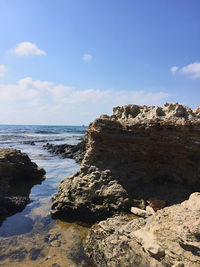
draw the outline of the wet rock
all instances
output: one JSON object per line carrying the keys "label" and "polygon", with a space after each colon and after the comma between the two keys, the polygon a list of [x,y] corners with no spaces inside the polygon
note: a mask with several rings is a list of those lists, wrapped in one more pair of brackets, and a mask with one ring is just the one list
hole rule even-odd
{"label": "wet rock", "polygon": [[33,141],[25,141],[22,143],[27,144],[29,144],[33,146],[35,146],[35,142]]}
{"label": "wet rock", "polygon": [[7,254],[4,254],[0,255],[0,260],[2,260],[2,261],[6,259],[7,258],[9,258],[13,260],[22,261],[24,260],[27,254],[27,252],[25,248],[21,248],[16,250],[11,251]]}
{"label": "wet rock", "polygon": [[82,244],[81,243],[77,243],[79,244],[76,244],[76,246],[72,247],[71,251],[68,255],[68,256],[72,261],[72,262],[76,264],[76,266],[84,267],[88,267],[88,259],[86,255]]}
{"label": "wet rock", "polygon": [[63,158],[70,158],[74,159],[77,163],[79,163],[83,160],[85,153],[85,139],[84,139],[76,145],[60,144],[62,145],[55,145],[48,143],[42,147],[46,149],[50,152],[59,155]]}
{"label": "wet rock", "polygon": [[29,252],[30,255],[29,256],[31,260],[37,260],[41,253],[41,250],[36,248],[32,248]]}
{"label": "wet rock", "polygon": [[32,162],[26,154],[20,152],[19,150],[3,148],[0,148],[0,224],[8,216],[12,215],[17,212],[23,210],[26,204],[30,202],[29,195],[31,188],[34,184],[40,183],[44,179],[43,177],[45,173],[44,169],[39,169],[36,164]]}

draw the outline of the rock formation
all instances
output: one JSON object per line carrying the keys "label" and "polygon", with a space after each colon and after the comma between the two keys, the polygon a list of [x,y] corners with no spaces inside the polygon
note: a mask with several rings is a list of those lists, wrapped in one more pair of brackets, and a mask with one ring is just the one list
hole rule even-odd
{"label": "rock formation", "polygon": [[22,153],[18,150],[6,148],[0,148],[0,225],[4,219],[8,216],[12,215],[17,212],[23,210],[26,204],[30,202],[29,195],[31,188],[33,185],[41,182],[45,173],[44,169],[38,169],[37,165],[30,160],[26,154]]}
{"label": "rock formation", "polygon": [[81,163],[83,159],[85,154],[85,149],[86,139],[85,137],[82,141],[75,145],[62,144],[60,145],[55,145],[48,143],[42,147],[46,149],[51,153],[53,153],[59,155],[63,158],[70,158],[74,159],[77,163]]}
{"label": "rock formation", "polygon": [[153,215],[146,218],[133,218],[123,215],[110,218],[95,225],[91,228],[85,242],[85,249],[88,255],[95,265],[99,267],[128,267],[132,266],[145,267],[162,267],[166,266],[181,267],[195,267],[200,266],[200,193],[193,193],[190,198],[182,203],[168,207],[158,211]]}
{"label": "rock formation", "polygon": [[65,216],[78,218],[81,220],[90,218],[94,220],[105,218],[121,211],[129,211],[130,207],[135,205],[139,199],[145,201],[151,198],[163,200],[167,206],[180,202],[188,198],[191,193],[200,190],[200,117],[199,108],[194,111],[187,107],[174,102],[170,104],[166,103],[163,107],[130,105],[113,108],[113,116],[103,115],[90,124],[87,133],[86,153],[83,160],[80,172],[71,177],[64,180],[59,187],[58,192],[53,198],[52,213],[54,217]]}

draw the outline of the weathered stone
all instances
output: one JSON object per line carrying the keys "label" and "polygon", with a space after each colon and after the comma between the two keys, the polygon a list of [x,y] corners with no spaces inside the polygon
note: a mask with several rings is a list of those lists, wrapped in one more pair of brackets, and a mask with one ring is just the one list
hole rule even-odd
{"label": "weathered stone", "polygon": [[85,154],[85,150],[86,136],[82,141],[75,145],[62,144],[60,145],[55,145],[48,143],[42,147],[44,148],[48,150],[49,150],[50,153],[53,153],[59,155],[63,158],[70,158],[74,159],[77,163],[81,163],[82,159],[83,160]]}
{"label": "weathered stone", "polygon": [[26,154],[22,153],[18,150],[5,148],[0,148],[0,224],[6,217],[24,209],[25,205],[30,202],[29,195],[31,188],[34,184],[40,183],[44,179],[43,177],[45,173],[44,169],[38,169],[37,165],[30,160]]}
{"label": "weathered stone", "polygon": [[146,211],[136,207],[131,207],[130,211],[134,214],[140,217],[144,217],[144,219],[147,215],[147,212]]}
{"label": "weathered stone", "polygon": [[110,172],[106,170],[104,171],[100,171],[94,167],[90,167],[86,174],[83,172],[78,173],[74,176],[63,180],[58,190],[58,194],[53,197],[52,214],[55,217],[60,216],[64,217],[73,218],[89,221],[93,221],[101,218],[105,218],[119,211],[126,210],[130,207],[130,201],[126,192],[120,184],[110,176]]}
{"label": "weathered stone", "polygon": [[199,223],[200,211],[199,207],[200,203],[200,193],[193,193],[189,199],[180,204],[175,205],[157,211],[154,216],[137,219],[127,219],[126,216],[118,216],[110,218],[95,225],[91,228],[85,242],[85,249],[87,254],[97,267],[101,267],[105,266],[110,267],[129,267],[133,266],[144,267],[164,267],[168,266],[185,267],[195,267],[200,266],[200,239],[198,239],[196,234],[199,233]]}
{"label": "weathered stone", "polygon": [[[157,199],[164,199],[167,206],[179,203],[187,198],[192,192],[200,190],[200,116],[189,108],[183,105],[176,103],[166,103],[163,107],[130,105],[114,108],[112,116],[102,116],[89,125],[87,132],[86,151],[82,164],[81,170],[71,178],[67,178],[60,186],[57,194],[53,198],[52,212],[54,216],[67,215],[77,216],[81,219],[83,214],[90,215],[95,218],[104,214],[104,217],[109,216],[122,210],[129,210],[131,206],[135,206],[137,200],[147,200],[153,196]],[[154,205],[155,210],[164,207],[164,202],[156,206]]]}
{"label": "weathered stone", "polygon": [[154,209],[150,206],[146,206],[146,209],[147,215],[154,215],[155,213]]}

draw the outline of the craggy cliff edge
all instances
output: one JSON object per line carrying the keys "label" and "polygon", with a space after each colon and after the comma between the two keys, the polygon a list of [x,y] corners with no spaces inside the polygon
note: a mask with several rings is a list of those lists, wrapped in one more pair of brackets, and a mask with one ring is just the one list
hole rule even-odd
{"label": "craggy cliff edge", "polygon": [[165,200],[167,206],[180,202],[188,198],[191,193],[196,191],[200,191],[200,112],[199,108],[194,111],[187,107],[176,103],[166,103],[163,108],[152,106],[152,107],[132,105],[114,108],[112,116],[103,115],[98,119],[91,123],[87,131],[87,136],[86,153],[80,171],[73,176],[63,180],[59,187],[58,192],[53,198],[52,213],[54,217],[63,217],[76,218],[83,220],[91,219],[96,220],[103,219],[122,211],[128,211],[131,206],[136,206],[137,201],[142,199],[145,201],[152,197]]}
{"label": "craggy cliff edge", "polygon": [[26,154],[22,153],[18,150],[7,148],[0,148],[0,224],[9,216],[14,214],[24,209],[24,208],[30,201],[29,196],[32,186],[36,184],[41,182],[45,173],[44,169],[38,169],[37,165],[30,160]]}

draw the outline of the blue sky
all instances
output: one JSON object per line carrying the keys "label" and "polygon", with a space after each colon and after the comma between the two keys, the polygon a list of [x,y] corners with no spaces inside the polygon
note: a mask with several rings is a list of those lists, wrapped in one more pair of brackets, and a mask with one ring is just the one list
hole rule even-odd
{"label": "blue sky", "polygon": [[194,108],[200,104],[200,0],[192,0],[89,0],[0,0],[0,110],[1,114],[0,123],[17,124],[51,124],[76,125],[87,124],[103,113],[111,114],[113,106],[131,104],[161,105],[166,102],[172,102],[177,101]]}

